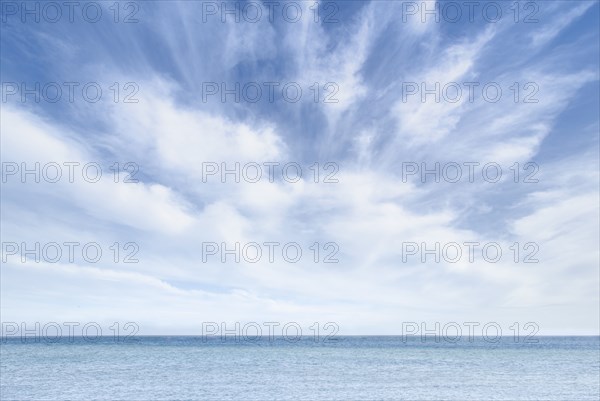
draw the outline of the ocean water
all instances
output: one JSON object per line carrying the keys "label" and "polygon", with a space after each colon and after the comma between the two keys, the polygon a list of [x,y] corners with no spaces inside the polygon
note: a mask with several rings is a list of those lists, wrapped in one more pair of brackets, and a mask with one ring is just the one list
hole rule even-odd
{"label": "ocean water", "polygon": [[598,337],[538,337],[539,343],[527,344],[504,338],[498,343],[490,343],[478,338],[471,342],[466,337],[456,344],[430,339],[410,338],[406,341],[395,336],[347,336],[317,342],[310,338],[304,338],[297,342],[263,339],[253,342],[217,338],[148,336],[131,338],[117,342],[107,337],[93,342],[63,339],[57,343],[22,341],[17,338],[5,339],[1,345],[1,400],[227,400],[231,399],[250,400],[350,400],[598,400],[600,396],[600,342]]}

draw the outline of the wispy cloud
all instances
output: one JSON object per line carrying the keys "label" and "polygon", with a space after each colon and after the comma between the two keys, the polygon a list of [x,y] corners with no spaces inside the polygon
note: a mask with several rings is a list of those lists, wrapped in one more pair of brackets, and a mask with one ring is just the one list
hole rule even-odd
{"label": "wispy cloud", "polygon": [[[598,25],[584,24],[574,33],[568,29],[598,9],[592,2],[543,5],[537,24],[463,22],[455,24],[398,20],[401,3],[373,1],[365,4],[339,3],[338,24],[314,23],[312,3],[302,3],[303,17],[297,22],[222,23],[217,16],[203,23],[200,3],[145,4],[138,25],[37,25],[28,29],[3,25],[3,80],[8,82],[64,80],[97,81],[106,89],[115,82],[136,82],[138,103],[114,103],[108,88],[103,102],[23,103],[15,95],[2,105],[2,162],[30,163],[97,162],[107,170],[99,182],[21,184],[17,174],[2,186],[3,241],[92,241],[108,246],[133,240],[139,247],[139,263],[114,265],[108,259],[96,264],[23,263],[15,256],[2,265],[2,319],[135,319],[150,332],[194,332],[204,320],[277,319],[311,322],[336,320],[344,333],[395,333],[404,320],[448,319],[457,320],[537,321],[544,332],[596,332],[598,325],[598,116],[589,110],[598,102],[597,47],[581,37],[598,37]],[[202,243],[269,242],[298,242],[305,255],[299,263],[222,263],[218,257],[202,262]],[[297,82],[306,92],[299,103],[202,100],[202,82],[271,82]],[[403,243],[465,243],[498,243],[506,252],[501,262],[421,262],[419,256],[403,262]],[[218,173],[205,183],[205,163],[231,168],[237,163],[294,162],[303,167],[303,176],[293,183],[278,177],[270,182],[265,168],[260,182],[221,182]],[[475,182],[422,182],[419,174],[403,177],[406,163],[479,163]],[[457,82],[464,94],[457,102],[406,94],[406,82],[432,87]],[[539,247],[537,264],[514,263],[510,247],[533,242]],[[311,246],[328,243],[336,243],[338,264],[314,263]],[[310,85],[337,84],[336,103],[314,102]],[[138,183],[123,183],[126,173],[122,171],[117,182],[109,166],[133,161],[139,168]],[[480,166],[492,162],[502,166],[504,175],[494,184],[481,179]],[[481,91],[490,82],[504,90],[498,102],[487,101]],[[535,184],[522,183],[528,161],[539,167]],[[323,183],[327,161],[335,164],[337,183]],[[50,63],[16,69],[17,60],[47,59]],[[20,48],[17,32],[41,49]],[[478,83],[471,100],[465,83]],[[558,305],[554,313],[544,312],[549,305]],[[514,163],[521,174],[514,183]],[[514,34],[524,39],[514,44]]]}

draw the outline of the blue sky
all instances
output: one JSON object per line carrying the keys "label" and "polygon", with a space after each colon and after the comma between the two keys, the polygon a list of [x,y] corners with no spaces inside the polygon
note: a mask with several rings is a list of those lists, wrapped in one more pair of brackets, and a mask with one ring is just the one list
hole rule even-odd
{"label": "blue sky", "polygon": [[[537,2],[536,22],[515,21],[511,2],[501,2],[503,18],[489,23],[476,11],[473,23],[465,17],[454,23],[406,14],[407,3],[389,1],[321,3],[322,15],[335,11],[336,22],[314,22],[313,2],[294,2],[303,9],[302,18],[293,24],[276,12],[271,23],[264,14],[258,23],[221,21],[219,15],[204,15],[201,1],[139,1],[135,24],[121,21],[133,9],[122,3],[117,24],[109,1],[101,3],[102,17],[96,24],[87,21],[76,11],[73,23],[65,17],[58,22],[22,20],[3,5],[1,33],[2,91],[2,162],[98,162],[105,170],[100,182],[23,183],[11,176],[2,186],[2,242],[98,242],[106,252],[113,242],[139,244],[138,263],[67,261],[22,263],[18,257],[7,255],[1,271],[2,321],[136,321],[143,333],[197,333],[202,321],[259,321],[336,322],[344,334],[395,334],[404,321],[449,322],[537,322],[542,334],[599,333],[599,211],[598,206],[599,6],[597,1]],[[333,242],[339,245],[339,264],[314,263],[309,256],[298,263],[221,263],[217,258],[202,263],[202,242],[298,242],[308,255],[310,244]],[[402,262],[403,242],[497,242],[507,251],[513,242],[538,244],[537,264],[514,263],[508,255],[497,263],[423,263],[415,259]],[[231,163],[297,162],[306,173],[299,182],[222,183],[202,180],[202,162]],[[403,181],[403,163],[499,163],[505,173],[499,182],[420,182],[415,175]],[[504,91],[498,103],[486,102],[478,89],[472,102],[464,96],[457,102],[421,102],[419,95],[402,100],[407,83],[497,83]],[[284,102],[278,91],[272,103],[264,93],[257,103],[203,95],[207,82],[225,83],[228,88],[252,82],[298,83],[304,93],[297,103]],[[77,90],[72,104],[64,94],[56,104],[8,94],[7,83],[26,83],[32,89],[36,83],[95,82],[104,90],[100,102],[85,102]],[[133,162],[139,166],[138,183],[115,183],[108,166]],[[338,183],[313,183],[308,166],[336,162]],[[535,183],[513,182],[509,166],[531,162],[539,166]],[[337,103],[314,102],[310,85],[335,83]],[[517,81],[524,97],[527,82],[537,85],[536,103],[514,102],[511,86]],[[137,103],[113,102],[110,88],[116,81],[120,88],[119,101],[135,84]]]}

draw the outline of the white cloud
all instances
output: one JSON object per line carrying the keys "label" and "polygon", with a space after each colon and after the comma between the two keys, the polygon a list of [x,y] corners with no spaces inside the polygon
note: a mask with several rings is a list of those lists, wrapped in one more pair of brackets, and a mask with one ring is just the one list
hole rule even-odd
{"label": "white cloud", "polygon": [[[2,152],[3,160],[18,163],[20,171],[22,162],[29,169],[34,168],[36,162],[40,164],[40,170],[49,163],[58,164],[62,175],[58,183],[49,183],[41,176],[39,185],[34,183],[35,178],[32,174],[25,177],[30,186],[19,185],[21,178],[20,173],[7,178],[6,189],[12,191],[24,191],[23,196],[27,194],[27,188],[37,185],[33,190],[40,193],[40,196],[55,194],[71,207],[85,210],[88,216],[93,216],[97,219],[130,226],[142,230],[157,230],[169,232],[178,232],[185,229],[194,219],[188,214],[186,203],[168,188],[159,184],[123,183],[124,175],[115,184],[113,172],[109,169],[113,162],[107,163],[74,140],[75,133],[54,126],[30,113],[7,107],[3,109],[2,130]],[[83,167],[88,163],[95,163],[100,166],[99,176],[95,167],[89,170],[89,175],[84,178]],[[73,166],[72,182],[69,182],[69,167],[64,163],[79,163]]]}
{"label": "white cloud", "polygon": [[[597,328],[598,251],[597,166],[592,155],[578,155],[580,165],[566,158],[551,164],[542,157],[539,187],[516,187],[508,179],[496,184],[421,185],[399,179],[398,163],[411,160],[495,161],[506,167],[540,157],[541,146],[580,89],[597,80],[596,72],[552,68],[546,57],[523,65],[526,54],[507,58],[505,72],[490,68],[488,57],[503,41],[508,28],[490,26],[467,39],[443,40],[436,25],[399,27],[408,37],[384,38],[398,58],[410,58],[418,41],[428,49],[415,70],[380,78],[385,89],[365,77],[378,42],[394,21],[395,4],[374,2],[363,7],[350,23],[328,29],[313,22],[309,11],[299,24],[289,24],[277,34],[271,24],[209,26],[213,36],[197,36],[202,26],[179,5],[152,28],[164,35],[164,50],[175,68],[170,79],[153,70],[149,57],[142,57],[139,104],[94,105],[103,123],[92,144],[87,134],[62,122],[41,119],[36,113],[7,105],[2,112],[2,157],[4,161],[136,162],[140,167],[140,184],[113,183],[111,173],[97,183],[26,186],[9,183],[3,190],[3,239],[65,238],[110,243],[110,235],[133,237],[140,245],[140,263],[128,265],[99,264],[94,266],[8,263],[2,269],[2,313],[9,319],[137,320],[145,332],[194,332],[202,321],[259,320],[338,322],[343,333],[397,333],[402,321],[431,319],[501,321],[537,321],[546,333],[564,329],[591,332]],[[262,180],[258,183],[202,182],[202,163],[289,162],[302,155],[280,121],[249,107],[238,115],[225,104],[211,108],[180,95],[193,95],[199,81],[211,79],[225,65],[224,76],[247,64],[283,57],[274,41],[277,35],[287,43],[285,76],[303,83],[339,83],[339,104],[323,104],[307,113],[297,104],[295,115],[310,121],[318,109],[314,136],[297,139],[311,149],[312,140],[322,145],[320,151],[340,165],[339,184],[314,183],[309,169],[298,183]],[[498,104],[443,103],[399,102],[389,91],[412,74],[411,80],[433,82],[496,80],[504,85],[532,80],[540,86],[538,104],[514,104],[511,93]],[[402,242],[499,242],[505,251],[515,242],[535,241],[540,247],[538,264],[514,264],[509,255],[500,263],[439,263],[401,262]],[[300,263],[246,264],[202,262],[201,243],[206,242],[300,242],[307,256]],[[339,246],[338,264],[312,263],[312,243],[336,242]],[[535,46],[549,40],[585,10],[581,7],[536,36]],[[98,68],[105,77],[125,76],[111,64]],[[142,47],[132,47],[131,54],[144,56]],[[557,316],[543,311],[557,304]],[[584,310],[586,320],[571,317]],[[409,45],[393,47],[405,39]]]}

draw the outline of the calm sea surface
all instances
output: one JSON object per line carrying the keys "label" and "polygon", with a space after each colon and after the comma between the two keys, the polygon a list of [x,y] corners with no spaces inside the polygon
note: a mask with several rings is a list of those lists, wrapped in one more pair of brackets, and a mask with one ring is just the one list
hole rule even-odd
{"label": "calm sea surface", "polygon": [[424,343],[417,336],[404,343],[401,337],[385,336],[349,336],[316,342],[310,337],[297,342],[263,339],[253,342],[229,340],[224,342],[219,338],[155,336],[151,337],[135,337],[116,342],[110,337],[87,343],[80,338],[70,341],[65,337],[58,343],[22,341],[17,338],[5,340],[1,345],[1,400],[34,400],[153,400],[194,399],[213,400],[230,399],[253,400],[284,399],[329,400],[367,399],[372,400],[596,400],[600,399],[600,337],[539,337],[536,344],[524,344],[505,338],[498,344],[476,339],[470,343],[467,338],[455,344],[427,339]]}

